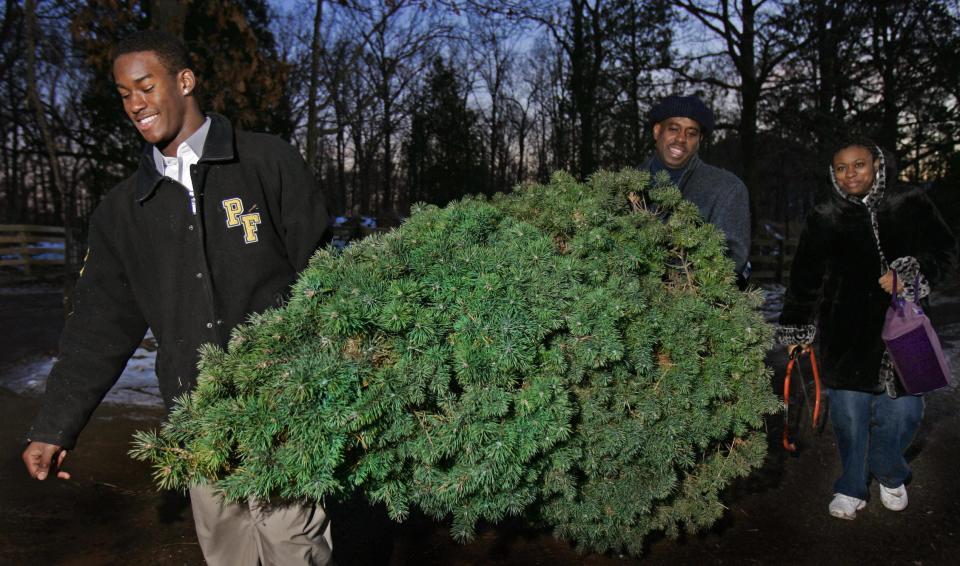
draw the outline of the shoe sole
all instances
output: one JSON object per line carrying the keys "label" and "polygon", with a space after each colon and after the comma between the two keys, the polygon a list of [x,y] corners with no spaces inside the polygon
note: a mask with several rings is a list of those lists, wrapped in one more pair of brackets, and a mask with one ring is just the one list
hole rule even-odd
{"label": "shoe sole", "polygon": [[889,503],[882,501],[884,507],[889,510],[897,512],[904,510],[907,506],[906,502],[903,506],[887,504]]}
{"label": "shoe sole", "polygon": [[856,516],[856,513],[850,515],[840,512],[830,511],[830,515],[836,518],[847,520],[854,520]]}
{"label": "shoe sole", "polygon": [[847,520],[854,520],[857,512],[865,508],[867,502],[861,502],[856,508],[852,514],[848,514],[843,512],[843,511],[828,509],[830,515],[837,518]]}

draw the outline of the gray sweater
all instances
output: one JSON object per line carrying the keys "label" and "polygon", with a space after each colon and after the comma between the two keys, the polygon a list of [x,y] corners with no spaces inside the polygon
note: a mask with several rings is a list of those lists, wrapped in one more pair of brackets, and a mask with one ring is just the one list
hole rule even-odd
{"label": "gray sweater", "polygon": [[[749,199],[746,186],[737,176],[729,171],[704,163],[696,153],[684,167],[677,184],[684,198],[695,204],[706,221],[721,230],[725,236],[728,249],[727,255],[735,262],[735,273],[745,278],[748,274],[744,272],[748,259],[751,244]],[[650,170],[654,158],[650,158],[643,164],[643,169]]]}

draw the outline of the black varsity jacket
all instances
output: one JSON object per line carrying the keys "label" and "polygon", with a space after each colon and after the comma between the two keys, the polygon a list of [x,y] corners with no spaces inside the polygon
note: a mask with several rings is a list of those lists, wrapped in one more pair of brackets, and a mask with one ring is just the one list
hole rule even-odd
{"label": "black varsity jacket", "polygon": [[313,176],[297,151],[278,137],[235,130],[225,117],[210,113],[211,123],[200,161],[190,171],[197,201],[197,215],[192,214],[184,186],[158,173],[150,144],[145,147],[137,171],[109,192],[90,219],[88,254],[75,290],[75,308],[69,316],[60,342],[60,354],[49,376],[42,405],[27,438],[71,448],[95,408],[118,378],[149,326],[159,342],[156,369],[164,402],[169,410],[175,398],[190,391],[197,378],[198,347],[208,342],[225,348],[231,329],[252,314],[282,304],[291,284],[324,238],[328,221],[324,201]]}

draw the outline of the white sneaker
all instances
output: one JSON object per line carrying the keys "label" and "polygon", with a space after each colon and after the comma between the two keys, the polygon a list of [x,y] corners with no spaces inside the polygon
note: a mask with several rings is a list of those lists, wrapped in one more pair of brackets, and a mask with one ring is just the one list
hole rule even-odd
{"label": "white sneaker", "polygon": [[838,493],[837,493],[829,505],[829,511],[830,515],[842,519],[851,520],[855,518],[857,512],[865,507],[867,501]]}
{"label": "white sneaker", "polygon": [[903,484],[895,488],[888,488],[880,484],[880,498],[883,505],[888,509],[895,511],[900,511],[906,508],[908,504],[907,492]]}

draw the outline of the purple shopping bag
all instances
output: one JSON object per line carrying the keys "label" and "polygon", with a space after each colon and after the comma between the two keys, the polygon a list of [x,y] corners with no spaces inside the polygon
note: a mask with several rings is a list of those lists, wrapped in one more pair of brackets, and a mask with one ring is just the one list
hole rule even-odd
{"label": "purple shopping bag", "polygon": [[[939,340],[929,320],[918,303],[912,302],[894,293],[886,315],[882,336],[896,371],[906,391],[911,394],[923,393],[946,387],[949,383],[950,371]],[[894,271],[893,288],[897,286],[896,274]],[[919,289],[919,276],[915,282],[914,289]]]}

